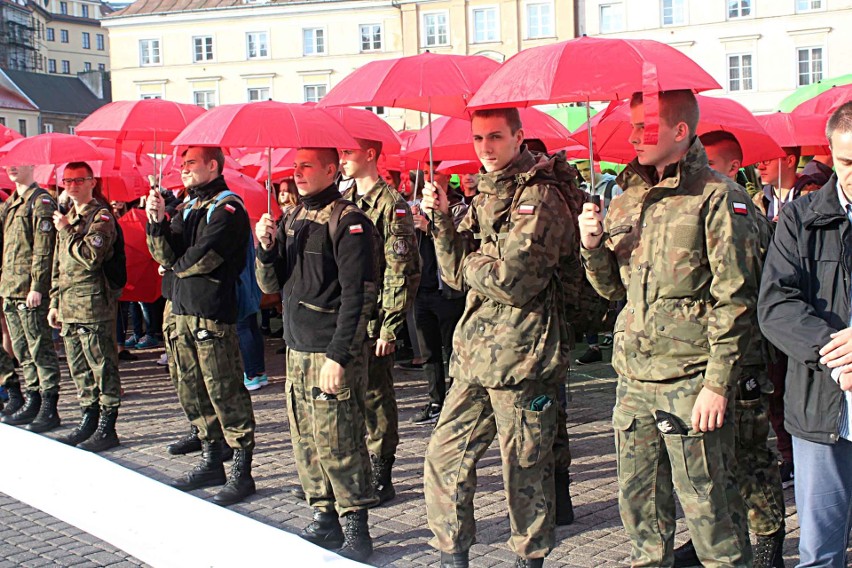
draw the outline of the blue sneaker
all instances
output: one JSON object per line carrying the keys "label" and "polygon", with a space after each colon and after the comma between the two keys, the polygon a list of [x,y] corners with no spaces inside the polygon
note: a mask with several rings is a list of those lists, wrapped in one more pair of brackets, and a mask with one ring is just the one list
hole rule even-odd
{"label": "blue sneaker", "polygon": [[129,338],[125,339],[124,346],[127,348],[133,348],[137,345],[138,341],[138,339],[135,335],[131,335]]}
{"label": "blue sneaker", "polygon": [[269,383],[267,375],[263,374],[250,379],[244,374],[244,384],[246,389],[250,391],[258,390],[262,387],[267,386]]}
{"label": "blue sneaker", "polygon": [[160,346],[160,342],[153,337],[147,334],[144,336],[135,343],[135,349],[144,349],[155,348]]}

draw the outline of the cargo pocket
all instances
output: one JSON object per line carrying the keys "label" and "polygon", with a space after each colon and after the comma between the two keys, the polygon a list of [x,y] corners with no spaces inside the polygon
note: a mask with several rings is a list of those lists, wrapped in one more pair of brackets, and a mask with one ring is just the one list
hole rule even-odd
{"label": "cargo pocket", "polygon": [[623,411],[617,407],[613,409],[613,417],[612,422],[616,438],[616,451],[617,473],[619,484],[622,485],[630,481],[635,474],[636,468],[636,453],[635,440],[636,436],[635,427],[635,417]]}
{"label": "cargo pocket", "polygon": [[338,399],[325,400],[312,398],[314,423],[314,436],[320,456],[327,458],[343,458],[353,455],[355,451],[355,444],[354,440],[356,428],[352,421],[353,414],[351,406],[353,402],[349,397],[349,391],[345,389],[338,393]]}
{"label": "cargo pocket", "polygon": [[553,401],[545,410],[537,411],[515,406],[515,417],[520,438],[518,446],[518,463],[523,468],[529,468],[538,464],[542,456],[546,454],[552,447],[556,432],[557,402]]}
{"label": "cargo pocket", "polygon": [[407,293],[406,278],[404,275],[392,274],[385,273],[383,280],[382,295],[382,308],[387,312],[397,313],[402,311],[405,305]]}
{"label": "cargo pocket", "polygon": [[298,419],[298,415],[301,414],[300,410],[297,406],[294,383],[290,380],[286,380],[286,401],[292,441],[295,443],[301,440],[300,423]]}
{"label": "cargo pocket", "polygon": [[712,487],[712,481],[709,471],[704,432],[681,436],[677,435],[669,435],[665,437],[667,449],[673,464],[680,462],[680,471],[685,472],[689,482],[686,489],[691,489],[694,497],[702,499],[708,496]]}

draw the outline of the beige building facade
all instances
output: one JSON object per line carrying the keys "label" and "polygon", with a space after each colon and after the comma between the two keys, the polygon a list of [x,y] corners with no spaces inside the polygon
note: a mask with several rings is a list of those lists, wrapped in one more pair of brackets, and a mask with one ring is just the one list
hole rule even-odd
{"label": "beige building facade", "polygon": [[42,43],[45,51],[46,67],[44,71],[53,74],[75,75],[80,72],[97,71],[109,71],[110,64],[108,32],[101,27],[99,20],[102,16],[102,4],[98,2],[86,2],[78,0],[49,1],[48,6],[51,12],[45,24],[45,31]]}

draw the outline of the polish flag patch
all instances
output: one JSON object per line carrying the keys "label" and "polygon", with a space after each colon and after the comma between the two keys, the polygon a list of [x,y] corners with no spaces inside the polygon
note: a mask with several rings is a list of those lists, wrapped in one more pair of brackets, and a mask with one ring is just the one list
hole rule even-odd
{"label": "polish flag patch", "polygon": [[107,222],[111,219],[110,218],[109,216],[105,214],[101,214],[100,217],[101,220],[105,222]]}
{"label": "polish flag patch", "polygon": [[358,225],[351,225],[349,228],[349,233],[352,234],[360,234],[364,232],[363,226],[360,224],[356,224]]}
{"label": "polish flag patch", "polygon": [[399,208],[395,209],[395,214],[396,218],[402,218],[406,216],[406,210],[403,208]]}
{"label": "polish flag patch", "polygon": [[524,215],[531,215],[535,213],[535,206],[531,205],[519,205],[518,210],[519,214]]}
{"label": "polish flag patch", "polygon": [[52,200],[50,198],[44,197],[40,200],[45,204],[51,204],[52,202]]}
{"label": "polish flag patch", "polygon": [[740,215],[748,215],[748,209],[745,203],[739,202],[732,202],[732,208],[734,213]]}
{"label": "polish flag patch", "polygon": [[236,209],[233,205],[229,204],[225,204],[224,207],[225,210],[232,214],[235,213]]}

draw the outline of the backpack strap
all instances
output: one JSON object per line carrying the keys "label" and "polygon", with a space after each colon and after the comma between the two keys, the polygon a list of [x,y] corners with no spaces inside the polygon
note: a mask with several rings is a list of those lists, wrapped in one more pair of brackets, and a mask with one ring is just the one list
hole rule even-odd
{"label": "backpack strap", "polygon": [[335,201],[328,223],[329,233],[332,238],[336,233],[341,218],[345,209],[348,204],[345,200],[341,199]]}
{"label": "backpack strap", "polygon": [[194,205],[197,201],[197,198],[191,198],[187,195],[182,203],[183,207],[182,214],[184,222],[188,217]]}
{"label": "backpack strap", "polygon": [[242,200],[237,194],[230,190],[224,190],[215,196],[213,201],[209,204],[208,208],[207,217],[207,223],[209,223],[213,212],[216,207],[225,199],[229,197],[235,197],[238,199],[233,199],[230,201],[238,201],[245,208],[243,204]]}
{"label": "backpack strap", "polygon": [[608,207],[611,201],[612,197],[612,190],[616,183],[616,178],[612,178],[607,184],[605,188],[604,195],[604,203],[605,207]]}

